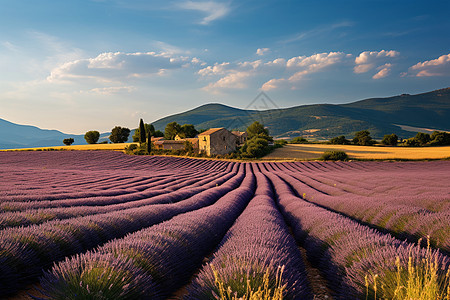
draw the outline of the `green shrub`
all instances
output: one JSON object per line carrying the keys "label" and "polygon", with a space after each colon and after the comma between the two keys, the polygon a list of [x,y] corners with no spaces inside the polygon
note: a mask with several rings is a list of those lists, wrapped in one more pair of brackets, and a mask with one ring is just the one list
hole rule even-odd
{"label": "green shrub", "polygon": [[274,147],[276,148],[280,148],[289,143],[285,140],[277,140],[275,141],[274,142]]}
{"label": "green shrub", "polygon": [[323,153],[323,155],[319,158],[322,160],[329,160],[336,161],[341,160],[339,161],[344,161],[348,160],[348,155],[343,151],[327,151]]}
{"label": "green shrub", "polygon": [[335,137],[331,139],[330,139],[329,143],[332,144],[334,144],[339,145],[337,144],[344,145],[349,145],[350,143],[350,141],[346,139],[344,135],[340,135],[342,136]]}
{"label": "green shrub", "polygon": [[387,134],[389,135],[384,135],[383,139],[382,139],[381,143],[385,145],[396,146],[398,143],[398,136],[395,134]]}
{"label": "green shrub", "polygon": [[308,143],[308,140],[307,140],[301,136],[293,138],[291,141],[288,142],[291,144],[301,144]]}

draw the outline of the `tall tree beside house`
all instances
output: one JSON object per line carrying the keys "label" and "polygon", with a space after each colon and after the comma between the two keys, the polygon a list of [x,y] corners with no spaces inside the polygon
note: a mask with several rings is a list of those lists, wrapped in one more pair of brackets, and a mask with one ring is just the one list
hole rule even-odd
{"label": "tall tree beside house", "polygon": [[152,145],[151,136],[152,138],[151,132],[148,132],[147,143],[147,150],[148,154],[150,154],[152,149]]}
{"label": "tall tree beside house", "polygon": [[164,136],[166,140],[173,140],[177,134],[179,134],[181,131],[181,126],[176,122],[170,122],[172,123],[168,123],[165,129],[165,131]]}
{"label": "tall tree beside house", "polygon": [[[150,132],[152,136],[157,136],[157,134],[153,125],[151,124],[145,124],[144,122],[144,124],[146,135],[147,136],[149,132]],[[134,133],[132,137],[134,143],[135,142],[140,142],[140,127],[136,128]],[[161,131],[157,130],[159,131],[159,136],[164,136]]]}
{"label": "tall tree beside house", "polygon": [[127,141],[130,133],[130,129],[123,127],[117,126],[112,129],[111,134],[109,137],[110,141],[114,143],[123,143]]}
{"label": "tall tree beside house", "polygon": [[255,121],[246,129],[248,137],[249,140],[255,137],[257,137],[265,139],[269,141],[273,141],[273,139],[270,135],[269,137],[269,133],[268,129],[264,128],[264,125],[263,125],[257,121]]}
{"label": "tall tree beside house", "polygon": [[198,132],[192,124],[185,124],[181,126],[179,136],[182,138],[194,138],[198,133]]}
{"label": "tall tree beside house", "polygon": [[100,135],[101,134],[97,131],[89,131],[85,133],[84,137],[87,143],[90,144],[96,144],[98,142]]}
{"label": "tall tree beside house", "polygon": [[142,118],[140,119],[139,128],[139,132],[140,130],[139,135],[140,133],[139,143],[141,144],[146,142],[146,136],[147,136],[144,123]]}
{"label": "tall tree beside house", "polygon": [[249,158],[261,157],[269,153],[270,149],[269,142],[273,141],[273,138],[269,135],[269,131],[259,122],[256,121],[247,128],[247,132],[248,138],[247,140],[240,150],[241,156]]}

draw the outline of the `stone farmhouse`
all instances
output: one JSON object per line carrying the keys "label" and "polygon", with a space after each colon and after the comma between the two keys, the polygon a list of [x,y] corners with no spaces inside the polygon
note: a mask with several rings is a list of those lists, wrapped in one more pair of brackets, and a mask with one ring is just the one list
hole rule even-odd
{"label": "stone farmhouse", "polygon": [[198,135],[199,141],[199,151],[205,151],[207,155],[223,155],[235,151],[238,140],[236,135],[224,128],[212,128]]}
{"label": "stone farmhouse", "polygon": [[237,146],[243,144],[247,139],[247,133],[236,131],[231,132],[224,128],[212,128],[200,134],[195,138],[182,138],[177,135],[174,140],[166,140],[163,138],[152,138],[152,141],[156,149],[169,150],[181,150],[185,148],[185,142],[187,141],[191,143],[194,150],[199,152],[204,151],[208,156],[215,155],[223,155],[235,151]]}
{"label": "stone farmhouse", "polygon": [[248,136],[247,132],[243,131],[245,132],[235,131],[230,132],[235,135],[237,139],[237,144],[240,145],[244,144],[247,140]]}

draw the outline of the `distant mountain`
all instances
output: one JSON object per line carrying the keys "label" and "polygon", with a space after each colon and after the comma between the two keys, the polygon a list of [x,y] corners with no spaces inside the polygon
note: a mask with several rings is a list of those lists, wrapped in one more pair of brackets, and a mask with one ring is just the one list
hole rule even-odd
{"label": "distant mountain", "polygon": [[[66,134],[57,130],[51,130],[41,129],[37,127],[28,125],[20,125],[1,119],[0,120],[0,149],[8,149],[23,148],[38,147],[63,146],[63,139],[68,138],[74,138],[74,145],[80,145],[87,144],[84,138],[84,134],[82,135]],[[108,139],[110,133],[102,133],[100,137],[100,141]],[[134,132],[133,130],[130,135],[130,139]]]}
{"label": "distant mountain", "polygon": [[386,134],[395,133],[401,137],[405,138],[413,136],[415,132],[403,130],[407,128],[412,127],[450,131],[450,87],[426,93],[415,95],[404,94],[392,97],[367,99],[351,103],[338,105],[328,104],[305,105],[288,108],[261,111],[237,109],[220,104],[207,104],[185,112],[163,118],[153,122],[155,128],[163,131],[167,124],[174,121],[180,124],[193,124],[198,129],[205,129],[215,127],[225,127],[229,129],[236,129],[243,130],[254,121],[259,121],[267,127],[272,135],[279,138],[297,136],[301,135],[318,138],[328,138],[339,135],[346,135],[349,139],[356,131],[368,129],[374,138],[381,138]]}
{"label": "distant mountain", "polygon": [[[287,108],[260,111],[239,109],[220,104],[207,104],[185,112],[165,117],[154,122],[155,129],[163,131],[167,124],[174,121],[180,124],[193,124],[198,129],[205,129],[217,127],[225,127],[229,129],[245,130],[252,122],[259,121],[269,128],[270,134],[277,138],[295,137],[300,135],[320,139],[324,139],[344,134],[348,138],[352,137],[356,131],[368,129],[374,138],[381,138],[386,134],[394,133],[403,138],[413,137],[418,130],[426,132],[432,130],[439,130],[450,131],[450,87],[430,92],[416,95],[403,94],[398,96],[383,98],[374,98],[340,105],[326,104],[306,105]],[[44,130],[33,126],[16,124],[0,119],[0,149],[54,146],[62,145],[62,139],[71,137],[75,139],[75,144],[85,144],[84,135],[78,135],[66,134],[56,130]],[[110,133],[101,133],[101,140],[107,140]],[[129,141],[135,131],[131,130]]]}

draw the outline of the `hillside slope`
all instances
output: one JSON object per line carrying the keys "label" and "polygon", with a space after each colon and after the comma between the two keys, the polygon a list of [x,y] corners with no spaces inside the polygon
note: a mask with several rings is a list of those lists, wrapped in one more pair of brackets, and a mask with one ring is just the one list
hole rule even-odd
{"label": "hillside slope", "polygon": [[327,138],[339,135],[352,136],[356,131],[367,129],[371,132],[373,137],[380,138],[385,134],[395,133],[404,138],[414,136],[414,132],[403,130],[396,124],[450,131],[450,88],[416,95],[403,95],[385,98],[376,98],[363,100],[351,103],[338,105],[326,104],[306,105],[274,110],[259,111],[238,109],[219,104],[207,104],[186,112],[166,117],[153,123],[156,129],[163,130],[168,123],[175,121],[181,124],[193,124],[199,129],[205,129],[213,127],[225,127],[229,129],[236,129],[243,130],[254,121],[259,121],[269,128],[271,134],[277,137],[285,137],[303,135],[319,138]]}
{"label": "hillside slope", "polygon": [[[225,127],[229,129],[245,130],[252,122],[259,121],[269,128],[270,133],[276,138],[293,137],[301,135],[318,139],[344,135],[350,138],[356,131],[368,129],[374,138],[381,138],[386,134],[395,133],[404,139],[415,135],[415,131],[404,131],[399,125],[407,125],[403,128],[414,127],[450,131],[450,87],[430,92],[414,95],[405,94],[386,98],[375,98],[339,105],[327,104],[305,105],[288,108],[260,111],[239,109],[216,103],[203,105],[194,109],[162,118],[152,123],[156,129],[163,131],[167,124],[175,121],[181,124],[193,124],[198,129],[206,129],[216,127]],[[62,139],[71,137],[75,139],[75,144],[79,145],[86,144],[83,135],[74,135],[66,134],[56,130],[44,130],[33,126],[16,124],[0,119],[0,149],[62,145]],[[107,140],[109,133],[103,133],[100,140]],[[129,140],[131,142],[132,130]]]}

